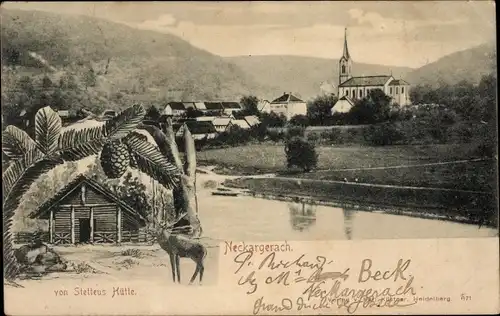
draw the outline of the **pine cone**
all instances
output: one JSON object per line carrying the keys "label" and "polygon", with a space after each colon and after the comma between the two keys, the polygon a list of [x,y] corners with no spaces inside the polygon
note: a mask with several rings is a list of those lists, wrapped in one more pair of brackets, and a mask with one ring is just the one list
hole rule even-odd
{"label": "pine cone", "polygon": [[128,167],[130,162],[130,154],[128,150],[127,146],[119,141],[113,141],[105,144],[101,153],[100,159],[101,165],[107,177],[113,179],[120,178],[124,174]]}

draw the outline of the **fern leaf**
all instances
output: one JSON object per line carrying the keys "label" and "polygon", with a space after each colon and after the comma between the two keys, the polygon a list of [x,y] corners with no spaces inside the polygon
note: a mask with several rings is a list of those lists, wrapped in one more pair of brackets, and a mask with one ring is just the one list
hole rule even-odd
{"label": "fern leaf", "polygon": [[102,148],[106,141],[104,126],[98,126],[96,127],[91,127],[79,130],[73,129],[68,130],[61,135],[59,139],[59,150],[61,158],[67,161],[72,161],[79,160],[98,153]]}
{"label": "fern leaf", "polygon": [[[182,169],[182,164],[177,146],[175,142],[175,138],[172,131],[172,134],[166,134],[161,131],[158,127],[150,125],[140,124],[137,129],[146,130],[153,138],[158,146],[161,153],[170,161],[174,161],[177,168]],[[174,137],[170,138],[167,136],[171,135]]]}
{"label": "fern leaf", "polygon": [[133,131],[139,123],[141,123],[144,118],[146,112],[143,106],[139,104],[134,105],[123,111],[116,117],[110,120],[105,123],[104,128],[105,136],[111,139],[119,139],[123,138]]}
{"label": "fern leaf", "polygon": [[36,113],[35,120],[35,138],[37,146],[42,152],[48,155],[54,153],[57,149],[58,143],[58,139],[61,131],[62,125],[61,119],[58,114],[54,111],[48,106],[42,108]]}
{"label": "fern leaf", "polygon": [[24,131],[13,125],[8,125],[5,129],[2,134],[2,149],[6,156],[12,159],[17,159],[22,157],[28,152],[36,147],[35,141]]}
{"label": "fern leaf", "polygon": [[177,167],[167,160],[165,156],[152,144],[144,140],[144,136],[136,132],[131,132],[124,140],[124,142],[127,146],[137,165],[137,169],[145,173],[166,187],[170,189],[177,187],[180,180],[180,171]]}
{"label": "fern leaf", "polygon": [[4,271],[6,279],[11,279],[18,273],[18,268],[12,245],[11,227],[14,215],[22,197],[28,190],[33,183],[43,174],[54,168],[57,165],[63,162],[62,160],[56,160],[42,159],[32,163],[32,159],[42,156],[40,152],[33,150],[33,155],[28,154],[25,158],[19,159],[12,164],[3,174],[3,229],[4,255]]}
{"label": "fern leaf", "polygon": [[23,157],[19,159],[12,161],[8,168],[3,172],[2,177],[3,203],[11,192],[16,184],[20,181],[26,170],[32,165],[43,158],[44,154],[38,150],[35,149],[30,151]]}

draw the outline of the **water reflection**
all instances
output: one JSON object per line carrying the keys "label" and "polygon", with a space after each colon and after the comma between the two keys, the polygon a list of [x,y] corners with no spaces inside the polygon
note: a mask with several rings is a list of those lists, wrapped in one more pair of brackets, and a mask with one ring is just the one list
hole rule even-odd
{"label": "water reflection", "polygon": [[310,227],[316,223],[316,211],[315,207],[311,204],[301,203],[292,203],[288,205],[290,217],[290,221],[291,227],[295,230],[302,231],[306,230]]}
{"label": "water reflection", "polygon": [[347,239],[350,240],[352,239],[353,225],[353,220],[355,213],[356,212],[352,209],[347,208],[343,208],[344,228],[344,232]]}

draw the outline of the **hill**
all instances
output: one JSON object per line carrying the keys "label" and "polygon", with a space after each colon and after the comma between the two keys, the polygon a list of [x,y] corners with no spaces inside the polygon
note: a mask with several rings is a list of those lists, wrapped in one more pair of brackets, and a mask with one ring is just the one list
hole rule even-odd
{"label": "hill", "polygon": [[[128,102],[139,101],[154,103],[177,99],[190,100],[235,100],[246,94],[265,94],[271,91],[236,66],[220,57],[194,47],[187,42],[173,35],[137,29],[124,25],[86,16],[66,15],[35,11],[9,10],[1,8],[2,73],[9,73],[12,80],[1,83],[15,82],[20,76],[27,75],[32,78],[44,75],[49,76],[52,82],[57,82],[62,77],[69,75],[83,93],[102,103],[109,102],[110,106],[126,107]],[[7,90],[2,89],[2,98]]]}
{"label": "hill", "polygon": [[485,44],[447,55],[434,62],[416,69],[408,74],[408,81],[415,85],[418,84],[429,84],[433,86],[437,86],[441,82],[452,84],[461,80],[465,80],[474,83],[478,83],[482,77],[496,71],[496,45],[493,43],[485,43]]}
{"label": "hill", "polygon": [[[282,95],[284,91],[294,92],[306,100],[315,96],[321,93],[321,88],[325,89],[330,89],[332,83],[335,88],[333,92],[337,93],[336,88],[338,84],[338,59],[327,59],[311,57],[293,56],[237,56],[224,58],[235,64],[252,76],[256,80],[267,86],[275,86],[279,89],[274,92],[276,97]],[[405,80],[407,73],[413,70],[411,68],[359,63],[354,62],[353,67],[353,72],[355,76],[369,75],[388,74],[392,72],[395,77],[401,77]]]}

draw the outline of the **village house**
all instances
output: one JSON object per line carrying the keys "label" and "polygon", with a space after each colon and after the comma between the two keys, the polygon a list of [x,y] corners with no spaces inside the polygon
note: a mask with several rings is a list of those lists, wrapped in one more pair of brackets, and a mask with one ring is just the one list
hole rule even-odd
{"label": "village house", "polygon": [[264,100],[259,100],[257,107],[257,109],[260,111],[258,112],[269,113],[271,112],[270,103],[268,100],[262,99]]}
{"label": "village house", "polygon": [[250,127],[246,120],[242,119],[233,119],[231,122],[231,126],[237,126],[243,129],[249,129]]}
{"label": "village house", "polygon": [[221,102],[204,102],[205,109],[204,112],[209,112],[216,113],[219,115],[223,115],[224,113],[224,108]]}
{"label": "village house", "polygon": [[293,116],[298,115],[307,115],[307,103],[295,96],[290,92],[289,93],[285,92],[282,96],[274,100],[270,104],[270,112],[272,112],[280,114],[284,114],[287,120],[290,120]]}
{"label": "village house", "polygon": [[181,116],[186,112],[186,108],[185,108],[183,103],[181,102],[169,102],[165,107],[162,113],[163,115],[172,116]]}
{"label": "village house", "polygon": [[339,61],[339,79],[338,92],[339,102],[343,104],[335,105],[334,108],[338,108],[344,111],[350,102],[346,99],[343,99],[344,96],[350,98],[350,101],[354,102],[367,96],[372,90],[379,89],[383,91],[387,95],[391,97],[392,103],[397,103],[403,106],[410,104],[409,91],[410,86],[409,83],[401,79],[396,79],[391,75],[360,76],[356,77],[352,76],[352,66],[353,62],[348,50],[347,37],[347,28],[345,30],[343,54]]}
{"label": "village house", "polygon": [[258,117],[254,115],[249,115],[251,116],[244,116],[244,119],[248,124],[251,127],[255,126],[261,123]]}
{"label": "village house", "polygon": [[29,215],[29,218],[49,220],[49,241],[53,244],[102,243],[119,243],[132,240],[138,236],[139,230],[146,226],[145,214],[141,214],[135,207],[126,204],[112,192],[94,180],[82,174],[62,189],[54,196]]}
{"label": "village house", "polygon": [[231,123],[232,119],[228,117],[216,117],[212,122],[215,128],[218,133],[221,133],[227,130],[231,125]]}
{"label": "village house", "polygon": [[176,137],[182,137],[186,126],[189,130],[194,140],[207,139],[214,139],[217,135],[217,131],[211,121],[207,121],[185,120],[176,131]]}
{"label": "village house", "polygon": [[221,102],[222,105],[224,110],[223,110],[226,115],[230,115],[234,112],[242,110],[241,105],[237,102]]}
{"label": "village house", "polygon": [[206,121],[213,122],[216,117],[212,116],[199,116],[201,117],[196,117],[195,120],[198,121]]}

